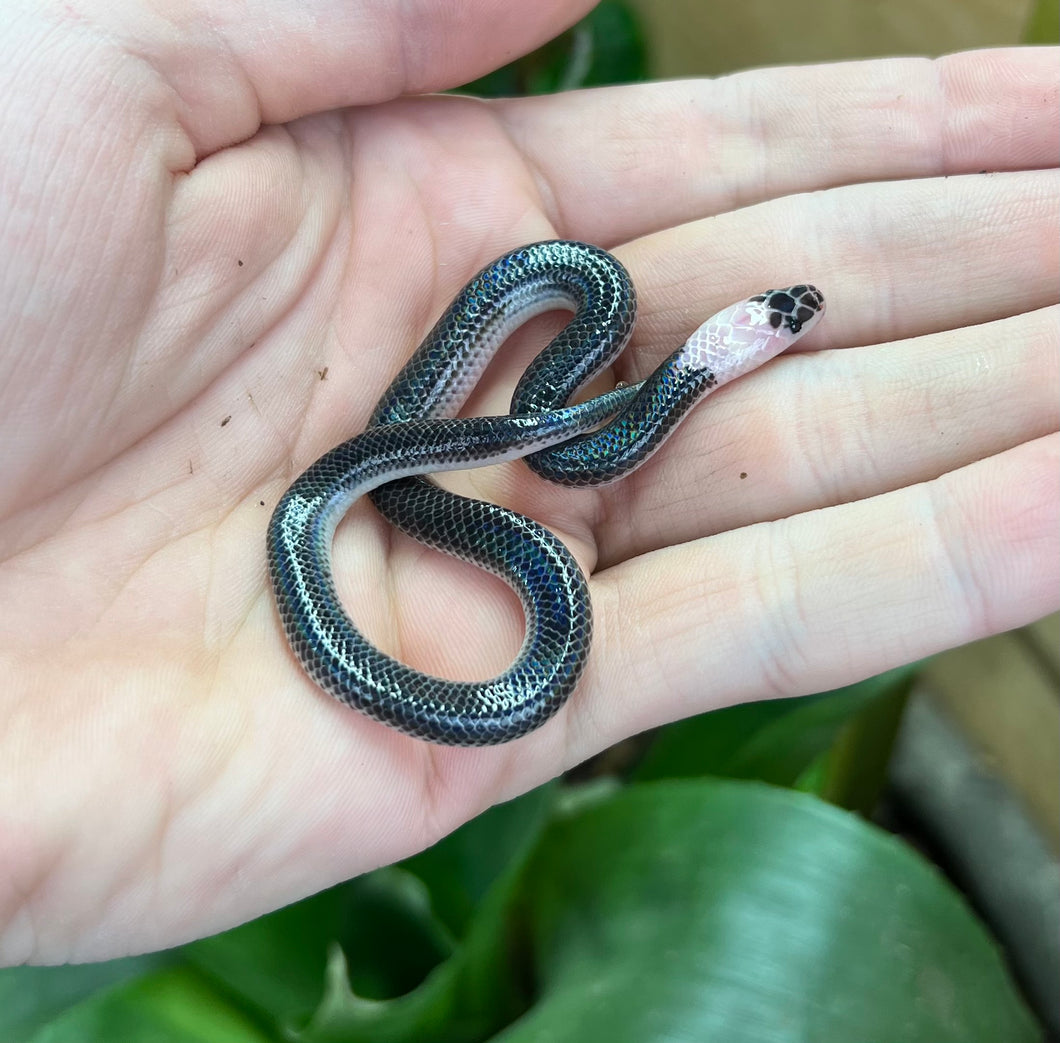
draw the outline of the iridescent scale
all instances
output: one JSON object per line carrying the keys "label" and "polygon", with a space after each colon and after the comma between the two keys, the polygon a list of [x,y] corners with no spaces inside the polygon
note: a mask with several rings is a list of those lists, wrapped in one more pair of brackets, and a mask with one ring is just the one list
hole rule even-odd
{"label": "iridescent scale", "polygon": [[[539,726],[562,706],[578,682],[590,651],[592,616],[586,580],[566,546],[542,525],[507,509],[446,492],[417,475],[486,465],[522,457],[542,476],[567,485],[600,485],[632,471],[655,451],[690,407],[712,389],[765,362],[813,326],[823,313],[823,297],[809,284],[764,293],[718,313],[644,381],[570,408],[566,405],[579,389],[613,361],[629,341],[635,318],[635,294],[627,272],[611,254],[581,242],[549,241],[516,249],[485,268],[462,290],[379,401],[368,430],[325,454],[296,480],[276,507],[268,529],[269,571],[286,638],[309,676],[328,693],[385,724],[434,743],[471,746],[507,742]],[[367,492],[387,520],[418,540],[501,576],[520,596],[526,615],[526,637],[515,662],[499,676],[482,682],[453,682],[416,671],[381,652],[361,635],[338,599],[331,573],[331,544],[336,525],[355,499]],[[454,419],[493,354],[510,333],[530,316],[559,307],[573,309],[574,317],[530,366],[515,391],[510,416]]]}

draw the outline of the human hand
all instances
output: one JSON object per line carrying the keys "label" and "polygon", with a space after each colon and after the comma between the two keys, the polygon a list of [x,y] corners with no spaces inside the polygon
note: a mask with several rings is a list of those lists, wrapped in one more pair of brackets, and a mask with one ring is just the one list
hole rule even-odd
{"label": "human hand", "polygon": [[[234,23],[191,9],[24,7],[5,39],[0,427],[5,448],[0,519],[0,961],[88,960],[161,947],[209,933],[425,846],[476,813],[647,727],[734,702],[826,689],[1038,617],[1055,607],[1057,584],[1056,311],[1056,170],[1057,140],[1055,54],[1028,50],[754,72],[716,81],[661,84],[490,104],[458,97],[397,97],[461,83],[551,35],[579,13],[568,4],[464,5],[465,21],[404,5],[402,16],[316,1],[305,15],[279,4]],[[638,285],[642,320],[617,376],[636,380],[717,307],[772,285],[812,279],[826,292],[830,315],[804,350],[719,393],[688,419],[651,464],[616,486],[592,493],[548,487],[519,463],[457,477],[454,486],[532,514],[561,534],[592,576],[597,638],[584,679],[566,708],[538,733],[493,750],[439,749],[390,731],[327,699],[305,679],[284,642],[266,582],[263,533],[272,507],[293,476],[324,450],[363,428],[377,397],[453,294],[479,266],[513,245],[553,235],[614,246]],[[367,635],[414,666],[451,677],[488,677],[516,652],[523,622],[514,598],[494,580],[392,535],[360,504],[337,536],[335,562],[341,593]],[[471,407],[500,413],[534,340],[550,325],[542,319],[508,351]]]}

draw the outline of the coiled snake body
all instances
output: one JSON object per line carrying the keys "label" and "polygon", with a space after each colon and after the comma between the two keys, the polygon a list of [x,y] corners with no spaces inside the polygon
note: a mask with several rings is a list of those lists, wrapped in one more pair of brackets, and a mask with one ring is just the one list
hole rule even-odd
{"label": "coiled snake body", "polygon": [[[284,631],[307,674],[329,694],[389,726],[438,744],[474,746],[507,742],[541,725],[561,707],[577,684],[587,658],[593,625],[586,579],[564,544],[542,525],[504,508],[449,493],[417,475],[481,466],[525,456],[530,467],[549,480],[580,487],[613,481],[645,462],[692,405],[712,390],[770,359],[815,325],[823,313],[823,297],[809,284],[761,293],[726,309],[706,322],[646,379],[572,407],[565,403],[624,349],[634,326],[635,296],[629,276],[618,261],[600,248],[571,241],[548,241],[516,249],[486,267],[462,290],[382,397],[367,430],[325,454],[296,479],[277,505],[267,530],[269,574]],[[367,492],[386,519],[416,539],[496,573],[519,594],[526,614],[526,637],[515,662],[499,676],[482,682],[453,682],[419,672],[384,654],[362,636],[340,603],[331,574],[331,545],[336,526],[355,499]],[[492,354],[513,330],[532,316],[559,307],[572,308],[575,316],[529,367],[515,390],[509,416],[454,419]]]}

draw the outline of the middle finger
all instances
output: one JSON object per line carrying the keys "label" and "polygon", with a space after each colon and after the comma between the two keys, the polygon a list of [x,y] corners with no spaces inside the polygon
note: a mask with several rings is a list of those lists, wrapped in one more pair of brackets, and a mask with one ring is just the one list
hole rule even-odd
{"label": "middle finger", "polygon": [[597,531],[601,566],[660,546],[751,523],[871,495],[931,477],[1055,429],[1056,319],[1038,310],[1055,302],[1060,260],[1053,233],[1057,216],[1056,172],[1029,173],[851,186],[812,196],[782,199],[650,236],[618,252],[639,278],[644,315],[622,376],[633,381],[644,375],[713,309],[771,285],[811,280],[825,291],[830,314],[806,346],[837,350],[796,353],[725,389],[695,410],[655,459],[627,479],[601,492]]}

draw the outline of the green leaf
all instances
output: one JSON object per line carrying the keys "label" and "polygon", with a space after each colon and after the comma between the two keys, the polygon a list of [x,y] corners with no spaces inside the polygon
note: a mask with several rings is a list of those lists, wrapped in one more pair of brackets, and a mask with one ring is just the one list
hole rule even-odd
{"label": "green leaf", "polygon": [[588,15],[566,32],[531,53],[461,88],[459,92],[491,97],[532,95],[591,86],[636,82],[644,79],[647,73],[647,48],[640,22],[633,8],[620,0],[603,0]]}
{"label": "green leaf", "polygon": [[1055,0],[1037,0],[1030,14],[1023,37],[1025,43],[1034,44],[1048,44],[1055,45],[1060,39],[1060,10]]}
{"label": "green leaf", "polygon": [[427,889],[421,880],[400,866],[386,867],[350,882],[354,902],[349,912],[346,929],[338,936],[343,944],[351,985],[363,998],[388,999],[403,995],[417,987],[432,970],[452,954],[455,946],[451,934],[435,917]]}
{"label": "green leaf", "polygon": [[186,958],[282,1031],[294,1035],[314,1017],[324,999],[335,949],[343,952],[343,968],[359,998],[373,1004],[373,1010],[384,1009],[378,1002],[415,991],[434,968],[444,963],[454,949],[450,934],[434,918],[423,882],[400,867],[388,867],[353,880],[230,931],[185,947]]}
{"label": "green leaf", "polygon": [[102,963],[51,967],[14,967],[0,970],[0,1039],[7,1043],[25,1043],[33,1034],[60,1014],[91,995],[166,966],[176,960],[173,953],[160,954],[115,960]]}
{"label": "green leaf", "polygon": [[403,995],[365,986],[365,965],[395,963],[392,947],[417,948],[397,932],[346,932],[343,944],[330,947],[325,997],[307,1027],[294,1038],[306,1043],[456,1043],[483,1039],[524,1011],[529,1002],[520,953],[514,939],[511,915],[514,888],[519,884],[521,868],[551,819],[559,788],[550,783],[482,814],[425,852],[405,861],[401,867],[370,874],[367,882],[398,872],[421,887],[424,924],[429,916],[439,938],[444,936],[456,946],[448,960],[438,960],[419,982],[406,981]]}
{"label": "green leaf", "polygon": [[642,81],[648,76],[648,50],[642,24],[636,10],[628,4],[613,0],[605,0],[595,7],[582,22],[590,36],[591,49],[582,76],[574,77],[569,69],[563,88],[601,86]]}
{"label": "green leaf", "polygon": [[526,869],[523,908],[531,929],[541,999],[522,1019],[495,1038],[498,1043],[559,1043],[723,1040],[727,1043],[999,1043],[1029,1043],[1039,1036],[1009,979],[996,945],[939,873],[900,842],[852,815],[808,796],[755,783],[705,779],[637,785],[550,828]]}
{"label": "green leaf", "polygon": [[289,1037],[299,1043],[471,1043],[482,1040],[520,1014],[528,1004],[520,953],[514,939],[510,914],[514,886],[519,882],[519,861],[495,882],[474,915],[464,941],[449,959],[437,965],[421,984],[402,996],[382,1001],[370,999],[352,989],[346,955],[338,945],[331,948],[325,997],[307,1028]]}
{"label": "green leaf", "polygon": [[348,884],[328,890],[234,929],[184,947],[182,953],[188,962],[219,983],[267,1020],[281,1027],[303,1025],[317,1007],[323,994],[329,944],[341,934],[346,921],[346,909],[351,900]]}
{"label": "green leaf", "polygon": [[264,1032],[188,968],[175,968],[141,978],[133,983],[102,992],[70,1009],[32,1037],[31,1043],[166,1043],[270,1043],[277,1038]]}
{"label": "green leaf", "polygon": [[[860,683],[819,695],[745,704],[708,713],[671,725],[661,731],[634,774],[640,780],[711,775],[750,779],[754,778],[784,786],[793,786],[842,735],[849,723],[874,703],[906,689],[918,666],[913,665],[872,677]],[[827,772],[823,772],[815,784],[828,785]],[[886,753],[893,735],[886,735]]]}
{"label": "green leaf", "polygon": [[824,763],[819,785],[814,791],[820,798],[869,816],[874,811],[887,784],[887,774],[891,756],[908,700],[917,676],[919,663],[873,679],[878,685],[877,693],[840,730],[828,751],[821,757]]}
{"label": "green leaf", "polygon": [[418,876],[427,887],[434,913],[455,937],[463,936],[476,907],[496,880],[516,861],[520,861],[526,856],[550,818],[558,790],[557,784],[549,783],[532,790],[520,797],[488,809],[427,850],[402,862],[403,867]]}

